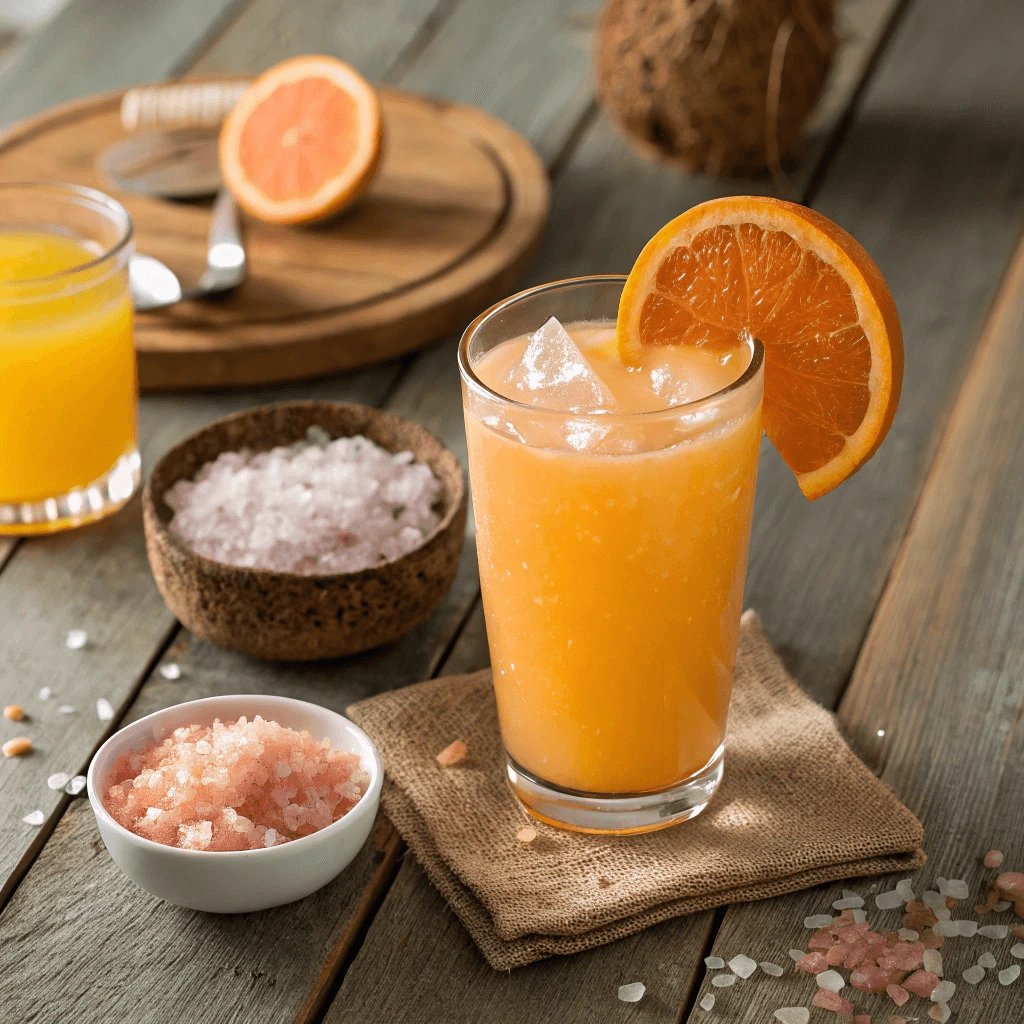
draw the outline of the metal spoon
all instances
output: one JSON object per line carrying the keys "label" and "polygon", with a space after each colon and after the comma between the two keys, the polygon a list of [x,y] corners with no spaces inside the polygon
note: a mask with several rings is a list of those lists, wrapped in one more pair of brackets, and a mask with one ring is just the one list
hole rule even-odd
{"label": "metal spoon", "polygon": [[230,193],[222,186],[216,159],[216,136],[189,130],[134,137],[110,147],[99,158],[99,171],[121,188],[166,198],[196,198],[217,192],[208,237],[206,269],[196,287],[185,290],[172,270],[155,257],[137,254],[129,262],[129,276],[133,302],[137,311],[152,311],[184,301],[206,298],[229,291],[241,284],[247,273],[247,262],[237,207]]}

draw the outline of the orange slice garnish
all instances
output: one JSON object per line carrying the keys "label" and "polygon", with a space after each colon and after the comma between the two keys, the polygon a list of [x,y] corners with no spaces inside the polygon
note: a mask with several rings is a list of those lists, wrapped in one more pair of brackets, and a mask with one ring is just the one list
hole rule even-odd
{"label": "orange slice garnish", "polygon": [[274,223],[296,224],[322,219],[340,210],[364,190],[375,172],[381,153],[382,124],[380,107],[375,88],[348,64],[328,56],[302,56],[280,63],[257,78],[223,123],[219,143],[220,168],[225,182],[242,208],[257,218]]}
{"label": "orange slice garnish", "polygon": [[628,277],[619,306],[617,332],[620,357],[631,365],[641,364],[645,347],[678,344],[735,346],[751,334],[761,340],[765,350],[763,430],[795,474],[803,493],[812,500],[825,494],[859,469],[878,448],[889,429],[898,405],[903,373],[902,334],[894,302],[880,271],[865,251],[848,233],[810,208],[763,197],[733,197],[702,203],[673,220],[645,246]]}

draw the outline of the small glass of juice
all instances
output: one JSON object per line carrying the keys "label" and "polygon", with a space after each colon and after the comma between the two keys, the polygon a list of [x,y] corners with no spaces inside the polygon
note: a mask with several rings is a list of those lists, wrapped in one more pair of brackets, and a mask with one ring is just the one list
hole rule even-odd
{"label": "small glass of juice", "polygon": [[642,833],[690,818],[703,811],[722,778],[726,722],[738,637],[761,432],[763,348],[751,337],[731,348],[665,344],[645,353],[643,366],[627,366],[618,356],[614,325],[625,277],[607,276],[555,282],[520,293],[486,311],[466,330],[459,351],[484,611],[509,784],[528,813],[555,826],[596,833]]}
{"label": "small glass of juice", "polygon": [[132,221],[123,206],[98,191],[69,184],[0,184],[0,534],[30,534],[61,530],[103,517],[120,508],[139,487],[140,463],[136,447],[137,390],[128,264],[132,249]]}

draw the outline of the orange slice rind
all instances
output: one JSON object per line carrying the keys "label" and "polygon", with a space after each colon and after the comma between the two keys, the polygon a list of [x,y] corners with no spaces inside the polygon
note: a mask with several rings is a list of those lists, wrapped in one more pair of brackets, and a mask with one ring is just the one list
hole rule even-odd
{"label": "orange slice rind", "polygon": [[862,247],[847,232],[811,209],[764,197],[733,197],[705,202],[674,219],[647,243],[626,280],[616,324],[620,357],[630,365],[640,364],[645,347],[667,344],[729,345],[753,335],[765,348],[763,423],[767,435],[794,473],[807,498],[821,497],[855,472],[873,455],[889,430],[898,405],[903,373],[902,335],[895,304],[880,271]]}
{"label": "orange slice rind", "polygon": [[257,78],[225,120],[219,138],[219,159],[223,179],[241,207],[253,216],[272,223],[299,224],[323,219],[337,213],[365,189],[375,173],[381,153],[382,125],[380,105],[374,87],[347,63],[327,56],[301,56],[280,63]]}

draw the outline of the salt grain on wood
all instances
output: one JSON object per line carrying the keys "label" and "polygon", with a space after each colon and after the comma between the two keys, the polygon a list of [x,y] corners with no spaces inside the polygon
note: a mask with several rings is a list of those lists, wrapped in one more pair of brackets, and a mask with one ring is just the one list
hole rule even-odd
{"label": "salt grain on wood", "polygon": [[88,641],[88,636],[85,630],[79,629],[73,629],[67,633],[65,643],[67,648],[71,650],[80,650],[84,648]]}
{"label": "salt grain on wood", "polygon": [[793,948],[789,950],[789,955],[791,959],[798,963],[806,954],[807,951]]}
{"label": "salt grain on wood", "polygon": [[841,899],[833,902],[833,908],[840,911],[848,909],[858,909],[864,906],[864,902],[863,898],[856,896]]}
{"label": "salt grain on wood", "polygon": [[915,899],[915,893],[909,879],[904,879],[897,883],[895,890],[906,903]]}
{"label": "salt grain on wood", "polygon": [[774,977],[778,977],[782,976],[784,972],[782,967],[769,962],[762,962],[758,965],[765,974]]}
{"label": "salt grain on wood", "polygon": [[994,955],[990,952],[985,952],[978,959],[978,965],[986,969],[991,969],[996,967],[996,961]]}
{"label": "salt grain on wood", "polygon": [[114,717],[114,710],[109,701],[105,698],[99,698],[96,702],[96,709],[97,715],[100,721],[111,721]]}
{"label": "salt grain on wood", "polygon": [[1013,983],[1020,976],[1021,970],[1020,965],[1014,964],[998,972],[998,979],[1001,985],[1007,986]]}
{"label": "salt grain on wood", "polygon": [[757,962],[743,954],[738,954],[727,963],[730,968],[736,975],[745,980],[757,971]]}
{"label": "salt grain on wood", "polygon": [[984,979],[985,975],[985,969],[981,966],[976,964],[967,969],[961,974],[964,981],[972,985],[976,985]]}
{"label": "salt grain on wood", "polygon": [[44,813],[40,810],[34,810],[23,816],[21,820],[28,825],[37,827],[42,825],[44,821]]}
{"label": "salt grain on wood", "polygon": [[618,998],[624,1002],[637,1002],[642,999],[646,991],[645,984],[637,982],[618,987]]}
{"label": "salt grain on wood", "polygon": [[934,911],[938,909],[946,909],[945,897],[938,892],[933,890],[926,890],[922,897],[922,902]]}
{"label": "salt grain on wood", "polygon": [[721,974],[713,977],[711,981],[711,984],[716,987],[728,987],[732,985],[736,982],[737,978],[734,974]]}
{"label": "salt grain on wood", "polygon": [[827,927],[832,923],[832,917],[828,914],[819,914],[806,917],[804,920],[804,926],[809,929],[817,929]]}
{"label": "salt grain on wood", "polygon": [[950,1019],[951,1013],[950,1008],[944,1003],[939,1003],[928,1010],[928,1017],[940,1023],[938,1024],[944,1024]]}
{"label": "salt grain on wood", "polygon": [[421,546],[435,530],[440,520],[433,508],[441,496],[441,485],[428,466],[415,463],[412,452],[393,454],[361,435],[331,441],[321,428],[310,428],[307,441],[257,454],[247,450],[224,453],[200,469],[194,481],[179,481],[165,493],[165,502],[175,511],[169,528],[195,552],[225,564],[311,575],[358,571],[395,560]]}
{"label": "salt grain on wood", "polygon": [[715,956],[709,956],[704,959],[704,961],[706,968],[715,970],[725,968],[725,962],[723,958]]}
{"label": "salt grain on wood", "polygon": [[930,997],[933,1002],[944,1003],[948,1003],[955,992],[956,986],[952,981],[947,980],[943,980],[934,988]]}
{"label": "salt grain on wood", "polygon": [[992,910],[997,913],[1002,913],[1011,908],[1012,902],[1008,900],[1000,900],[995,903]]}
{"label": "salt grain on wood", "polygon": [[1007,925],[988,925],[979,928],[977,934],[982,937],[999,940],[1006,939],[1009,930]]}
{"label": "salt grain on wood", "polygon": [[700,1001],[700,1007],[706,1011],[712,1010],[715,1004],[715,996],[708,992]]}
{"label": "salt grain on wood", "polygon": [[79,775],[74,777],[70,780],[65,788],[65,792],[70,795],[75,796],[82,792],[85,788],[87,784],[87,777],[83,775]]}
{"label": "salt grain on wood", "polygon": [[867,919],[867,915],[865,910],[861,909],[855,909],[852,911],[854,923],[864,923]]}
{"label": "salt grain on wood", "polygon": [[1011,947],[1010,952],[1013,957],[1020,959],[1024,959],[1024,943],[1018,943]]}
{"label": "salt grain on wood", "polygon": [[969,896],[969,888],[966,881],[958,879],[947,880],[944,890],[944,894],[952,897],[958,900],[966,900]]}
{"label": "salt grain on wood", "polygon": [[810,1013],[808,1009],[804,1007],[786,1007],[778,1009],[774,1013],[774,1017],[782,1024],[808,1024],[810,1017]]}
{"label": "salt grain on wood", "polygon": [[983,860],[984,866],[991,869],[999,867],[1003,863],[1004,856],[1001,851],[993,849],[987,852]]}
{"label": "salt grain on wood", "polygon": [[59,790],[64,788],[70,780],[71,776],[65,773],[55,773],[48,777],[47,782],[48,787],[52,790]]}
{"label": "salt grain on wood", "polygon": [[44,701],[49,700],[52,694],[52,689],[48,686],[44,686],[39,690],[38,697],[39,699]]}
{"label": "salt grain on wood", "polygon": [[164,665],[160,666],[159,671],[161,676],[165,679],[172,681],[179,679],[182,673],[179,664],[171,662]]}
{"label": "salt grain on wood", "polygon": [[913,942],[919,938],[919,933],[913,929],[901,928],[898,931],[898,935],[901,940]]}
{"label": "salt grain on wood", "polygon": [[816,976],[816,980],[819,988],[834,992],[840,992],[845,986],[845,980],[841,974],[834,970],[828,970]]}
{"label": "salt grain on wood", "polygon": [[9,757],[21,756],[31,751],[32,747],[32,740],[26,737],[16,737],[4,743],[1,749],[4,756]]}
{"label": "salt grain on wood", "polygon": [[904,901],[903,895],[894,889],[893,891],[881,893],[875,896],[875,903],[878,909],[885,910],[894,909],[903,905]]}
{"label": "salt grain on wood", "polygon": [[923,967],[927,971],[941,977],[943,973],[942,966],[942,957],[937,949],[925,949],[923,953]]}
{"label": "salt grain on wood", "polygon": [[24,711],[21,706],[12,704],[4,707],[3,713],[5,718],[12,721],[21,721],[24,717]]}
{"label": "salt grain on wood", "polygon": [[65,715],[72,714],[76,712],[76,707],[69,705],[59,705],[56,709],[58,713]]}

